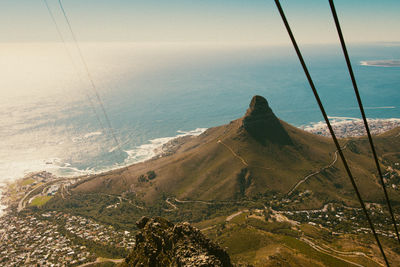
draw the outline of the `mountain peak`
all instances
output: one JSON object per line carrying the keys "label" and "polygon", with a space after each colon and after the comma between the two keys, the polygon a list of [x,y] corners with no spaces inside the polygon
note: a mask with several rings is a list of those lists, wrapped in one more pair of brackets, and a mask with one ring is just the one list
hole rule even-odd
{"label": "mountain peak", "polygon": [[254,112],[265,112],[272,111],[269,106],[267,101],[264,97],[257,95],[255,95],[252,99],[250,103],[249,108],[247,111],[247,113]]}
{"label": "mountain peak", "polygon": [[291,145],[292,142],[288,134],[281,124],[279,120],[275,115],[270,107],[269,108],[268,102],[264,97],[257,95],[252,98],[252,99],[245,115],[243,118],[243,122],[242,126],[252,137],[262,144],[266,144],[267,142],[276,143],[282,145]]}

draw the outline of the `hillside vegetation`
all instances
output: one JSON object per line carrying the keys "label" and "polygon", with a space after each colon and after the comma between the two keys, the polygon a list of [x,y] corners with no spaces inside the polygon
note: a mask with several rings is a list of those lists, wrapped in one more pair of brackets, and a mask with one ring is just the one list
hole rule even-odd
{"label": "hillside vegetation", "polygon": [[[357,240],[358,234],[354,235],[363,219],[362,214],[357,211],[359,205],[350,182],[330,138],[314,135],[292,126],[278,119],[269,107],[265,98],[255,96],[245,116],[227,124],[209,129],[199,136],[174,140],[173,149],[163,156],[117,170],[89,177],[69,187],[68,194],[57,194],[40,209],[56,210],[88,217],[119,228],[136,229],[135,221],[142,216],[162,216],[173,222],[189,221],[203,228],[210,237],[225,245],[234,262],[260,265],[267,257],[272,264],[286,262],[288,266],[322,265],[329,266],[346,266],[353,256],[334,252],[342,246],[332,242],[332,234],[327,235],[323,227],[310,229],[308,225],[294,226],[286,223],[248,217],[247,211],[262,210],[287,221],[296,220],[306,223],[311,217],[305,213],[287,215],[290,219],[273,211],[319,210],[313,219],[316,225],[331,219],[328,225],[334,230],[352,234],[339,240],[344,243]],[[367,139],[363,137],[340,139],[340,143],[363,197],[367,203],[376,203],[379,207],[371,217],[386,229],[391,225],[381,216],[384,199]],[[398,180],[400,156],[400,128],[373,137],[383,170],[392,169],[387,179]],[[368,257],[357,257],[358,265],[375,266],[380,252],[370,246],[374,243],[367,237],[358,243],[360,247],[369,251]],[[387,187],[396,213],[400,213],[400,193],[387,183]],[[324,242],[333,248],[314,247],[315,240]],[[397,260],[398,256],[396,249],[390,257]],[[342,217],[336,217],[336,210],[341,210]],[[387,244],[391,249],[392,241],[388,239]],[[339,260],[335,255],[342,255]]]}

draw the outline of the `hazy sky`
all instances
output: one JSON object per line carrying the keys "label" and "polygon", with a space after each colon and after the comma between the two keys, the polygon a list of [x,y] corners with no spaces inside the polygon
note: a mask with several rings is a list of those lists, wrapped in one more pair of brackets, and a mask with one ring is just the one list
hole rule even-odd
{"label": "hazy sky", "polygon": [[[64,0],[63,2],[79,41],[120,41],[143,42],[191,42],[288,44],[289,40],[278,13],[273,0]],[[400,42],[400,0],[336,0],[335,2],[346,40],[350,42]],[[0,42],[36,42],[59,41],[54,25],[42,0],[0,0]],[[281,2],[298,40],[303,43],[331,43],[338,41],[329,7],[328,0],[282,0]],[[61,14],[56,0],[47,0],[51,7],[62,30],[66,33],[65,22]]]}

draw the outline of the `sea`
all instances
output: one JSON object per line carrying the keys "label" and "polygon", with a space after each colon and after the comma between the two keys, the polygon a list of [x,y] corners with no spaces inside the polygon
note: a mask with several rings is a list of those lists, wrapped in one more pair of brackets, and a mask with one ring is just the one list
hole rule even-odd
{"label": "sea", "polygon": [[[59,176],[71,176],[98,173],[146,160],[157,155],[161,145],[178,136],[200,134],[207,128],[228,123],[244,114],[252,97],[257,94],[264,96],[277,116],[291,124],[301,127],[317,124],[323,119],[292,46],[269,46],[257,44],[236,44],[116,43],[80,43],[82,58],[75,43],[0,43],[0,141],[0,183],[11,181],[33,172],[45,170]],[[384,119],[400,118],[400,71],[400,44],[396,43],[352,44],[348,49],[368,119]],[[336,118],[361,118],[341,49],[338,45],[301,45],[304,57],[329,116]]]}

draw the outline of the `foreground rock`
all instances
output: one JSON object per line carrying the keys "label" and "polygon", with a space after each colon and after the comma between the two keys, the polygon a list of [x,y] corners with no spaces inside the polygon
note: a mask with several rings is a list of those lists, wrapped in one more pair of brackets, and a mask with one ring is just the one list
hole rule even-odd
{"label": "foreground rock", "polygon": [[160,217],[150,219],[144,216],[137,224],[141,231],[136,237],[136,244],[133,250],[126,259],[123,266],[225,266],[232,266],[229,256],[224,250],[217,245],[213,243],[207,238],[197,229],[193,227],[188,223],[182,223],[174,224]]}

